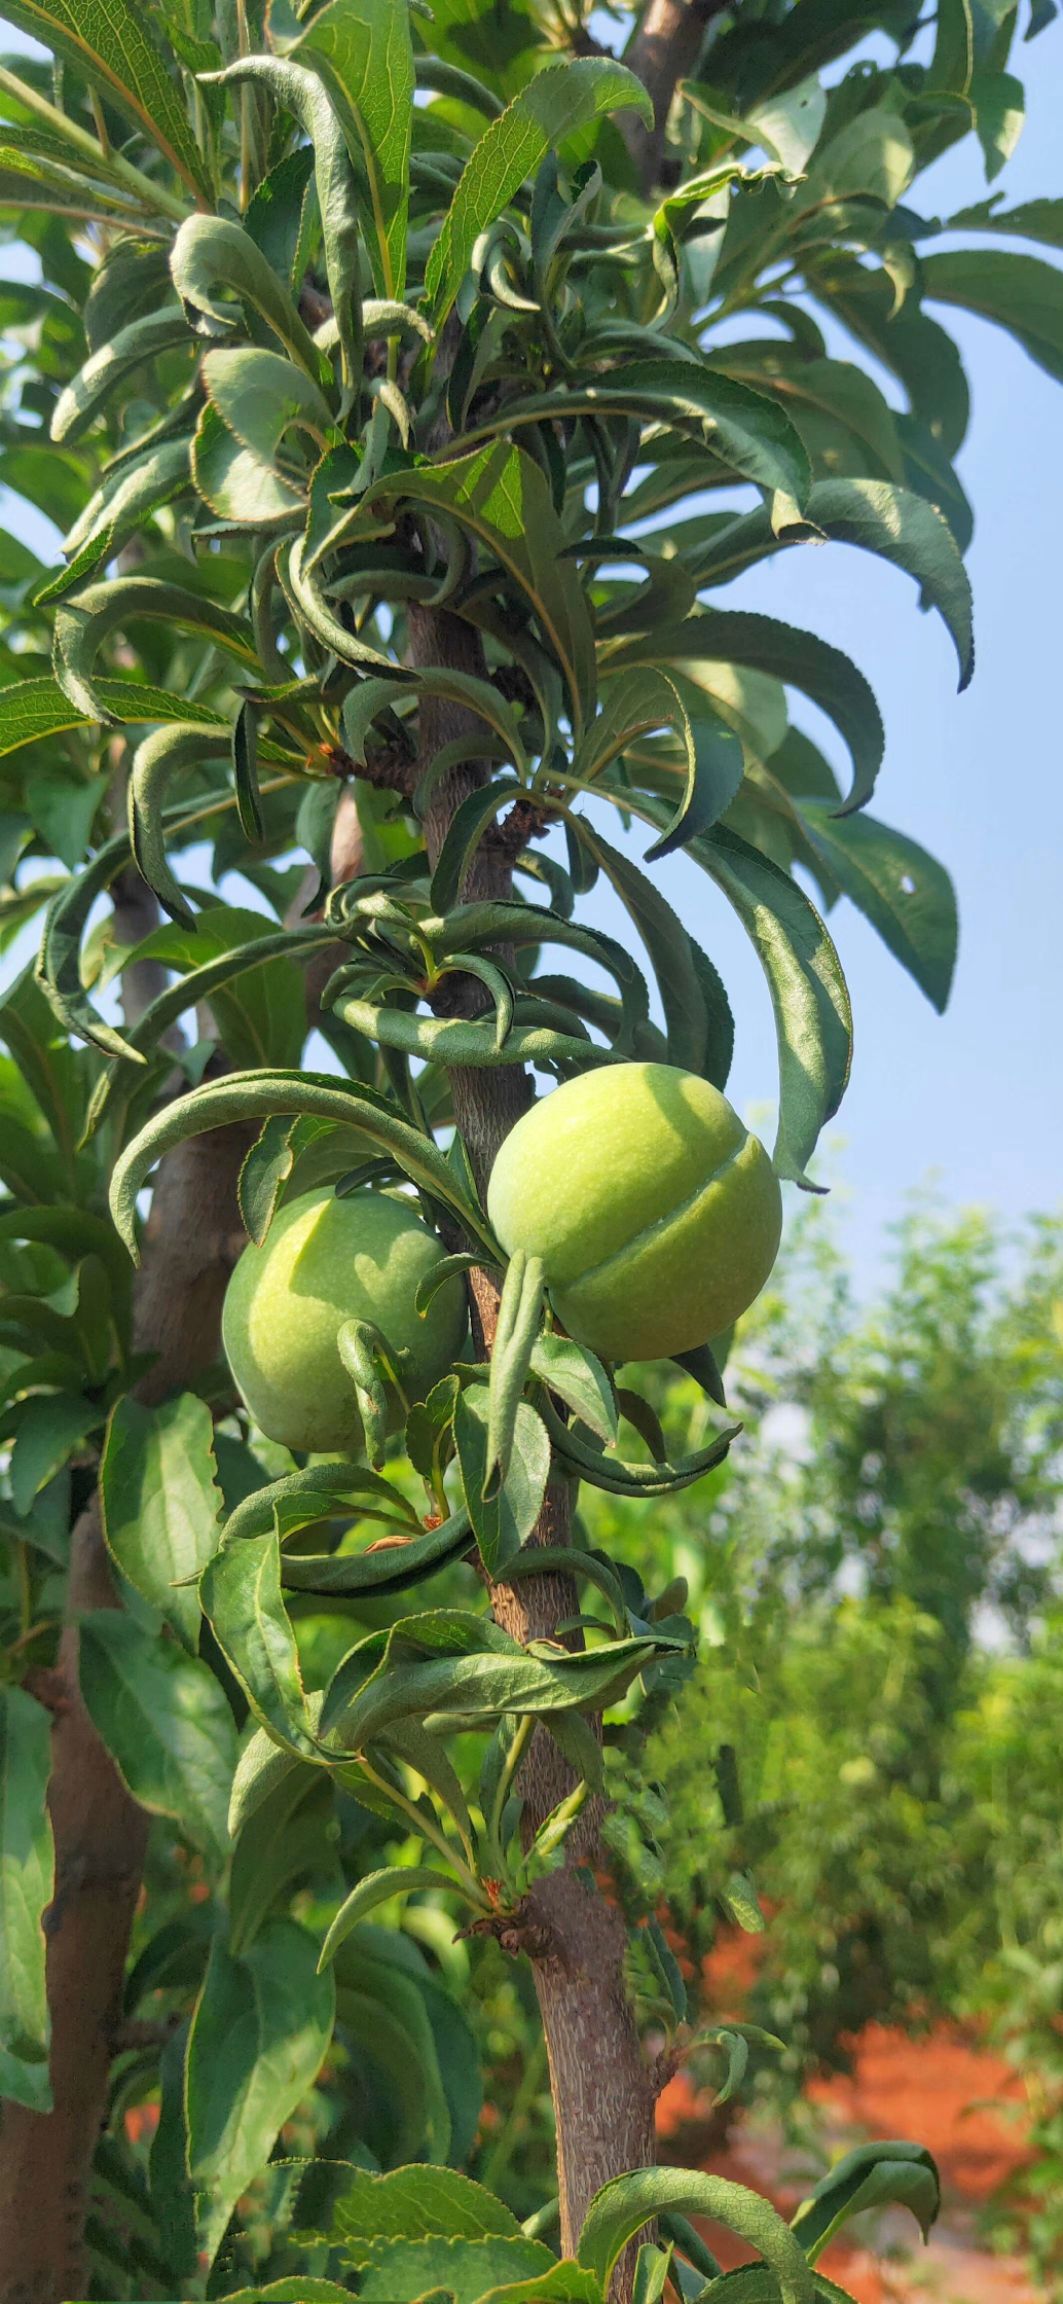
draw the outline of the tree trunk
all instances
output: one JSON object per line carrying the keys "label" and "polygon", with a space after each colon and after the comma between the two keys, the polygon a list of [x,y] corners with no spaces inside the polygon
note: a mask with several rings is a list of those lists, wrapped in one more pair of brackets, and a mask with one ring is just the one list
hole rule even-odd
{"label": "tree trunk", "polygon": [[[43,2115],[6,2102],[0,2120],[0,2304],[56,2304],[85,2295],[88,2283],[84,2231],[93,2156],[105,2115],[115,2032],[121,2018],[123,1982],[147,1839],[148,1817],[131,1799],[93,1727],[79,1693],[76,1618],[87,1610],[117,1606],[95,1499],[73,1529],[67,1621],[59,1651],[49,1801],[55,1844],[55,1895],[45,1917],[48,1997],[52,2031],[50,2062],[54,2109]],[[231,1128],[176,1148],[160,1172],[134,1297],[134,1348],[156,1355],[135,1389],[140,1399],[153,1402],[194,1377],[216,1354],[221,1303],[238,1236],[235,1185],[250,1134]]]}
{"label": "tree trunk", "polygon": [[[610,2177],[653,2162],[655,2091],[640,2045],[624,1977],[625,1930],[619,1914],[606,1902],[595,1882],[603,1812],[600,1800],[589,1801],[568,1838],[565,1864],[536,1886],[526,1931],[546,2043],[556,2124],[562,2250],[574,2254],[590,2197]],[[450,1073],[454,1110],[482,1194],[501,1143],[531,1101],[531,1085],[522,1066],[455,1068]],[[471,761],[447,773],[435,790],[425,826],[429,857],[434,865],[457,805],[486,778],[472,757],[479,732],[477,721],[461,708],[424,697],[420,709],[420,773],[445,744],[467,739]],[[554,1573],[492,1589],[494,1618],[521,1643],[549,1636],[579,1609],[575,1585],[568,1577]],[[411,608],[409,656],[413,664],[440,664],[484,677],[487,671],[476,634],[450,615]],[[572,1773],[552,1738],[540,1728],[533,1739],[519,1780],[529,1836],[573,1785]],[[501,899],[512,893],[512,861],[505,842],[487,837],[473,858],[462,895],[471,900]],[[569,1543],[571,1510],[568,1483],[552,1481],[532,1544],[557,1546]],[[497,1319],[498,1292],[486,1273],[471,1275],[477,1344],[490,1352]],[[475,1014],[485,1005],[482,987],[469,978],[464,1013]],[[619,2301],[630,2294],[632,2251],[621,2266],[614,2293]]]}

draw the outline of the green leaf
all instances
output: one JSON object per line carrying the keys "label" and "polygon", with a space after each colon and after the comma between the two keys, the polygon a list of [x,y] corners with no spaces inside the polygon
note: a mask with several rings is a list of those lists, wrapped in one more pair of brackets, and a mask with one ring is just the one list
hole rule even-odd
{"label": "green leaf", "polygon": [[965,249],[923,258],[923,293],[929,301],[961,305],[1011,333],[1029,357],[1058,381],[1063,381],[1063,272],[1035,257],[989,249]]}
{"label": "green leaf", "polygon": [[920,605],[938,609],[953,639],[960,667],[960,689],[967,686],[974,668],[970,583],[947,522],[935,508],[909,490],[883,482],[854,479],[819,482],[813,487],[807,509],[809,520],[831,537],[887,558],[914,578],[920,588]]}
{"label": "green leaf", "polygon": [[277,1532],[282,1544],[291,1536],[330,1518],[370,1517],[419,1535],[422,1525],[400,1490],[361,1463],[334,1460],[312,1464],[280,1478],[242,1499],[223,1525],[224,1544]]}
{"label": "green leaf", "polygon": [[617,1411],[613,1388],[602,1364],[592,1353],[565,1337],[547,1333],[538,1336],[532,1345],[530,1369],[572,1412],[582,1423],[608,1446],[615,1442],[617,1435]]}
{"label": "green leaf", "polygon": [[692,743],[687,759],[685,790],[669,826],[646,852],[646,861],[656,861],[688,844],[691,839],[718,821],[737,794],[745,771],[741,745],[733,732],[707,715],[695,719],[691,729]]}
{"label": "green leaf", "polygon": [[556,386],[550,392],[523,397],[506,410],[510,425],[587,415],[606,418],[626,415],[640,419],[645,427],[659,424],[704,441],[711,454],[705,458],[704,481],[719,480],[721,463],[770,492],[777,491],[788,508],[779,518],[793,519],[793,506],[804,507],[811,479],[808,457],[799,432],[775,398],[700,360],[631,361],[610,371],[604,379]]}
{"label": "green leaf", "polygon": [[[107,475],[65,540],[63,548],[69,563],[40,585],[34,597],[38,607],[59,599],[104,561],[113,558],[132,535],[140,533],[159,511],[189,487],[191,441],[184,436],[164,442],[142,456],[137,456]],[[196,717],[196,709],[191,705],[184,716]]]}
{"label": "green leaf", "polygon": [[16,1514],[23,1518],[30,1513],[37,1495],[73,1455],[81,1453],[87,1440],[104,1419],[100,1405],[69,1393],[42,1393],[25,1396],[6,1411],[7,1432],[13,1436],[9,1467],[12,1500]]}
{"label": "green leaf", "polygon": [[286,355],[254,346],[212,347],[202,359],[201,372],[208,399],[232,436],[264,464],[275,467],[286,433],[297,426],[318,443],[332,431],[331,412],[315,379]]}
{"label": "green leaf", "polygon": [[305,513],[305,491],[235,438],[209,401],[204,405],[192,446],[191,473],[199,495],[224,527],[260,529],[264,536],[283,535],[300,525]]}
{"label": "green leaf", "polygon": [[273,331],[294,365],[326,393],[333,382],[328,361],[315,345],[286,292],[248,231],[240,224],[216,215],[194,214],[184,220],[169,255],[173,284],[189,317],[203,334],[216,339],[239,332],[244,314],[250,309]]}
{"label": "green leaf", "polygon": [[[0,122],[0,206],[20,212],[49,212],[72,219],[90,219],[119,226],[129,222],[133,212],[112,166],[106,163],[101,152],[98,162],[90,162],[81,145],[65,134],[40,130],[30,131]],[[158,187],[149,205],[165,213],[171,213],[171,195]],[[80,169],[66,164],[75,159],[84,163]]]}
{"label": "green leaf", "polygon": [[495,2286],[488,2292],[490,2304],[602,2304],[602,2292],[597,2277],[567,2259],[552,2264],[550,2270],[535,2278],[526,2276],[517,2282]]}
{"label": "green leaf", "polygon": [[371,1910],[395,1897],[430,1888],[441,1888],[453,1892],[456,1885],[454,1878],[425,1867],[399,1865],[387,1867],[366,1875],[347,1896],[327,1931],[319,1959],[319,1969],[329,1965],[343,1941]]}
{"label": "green leaf", "polygon": [[138,869],[164,909],[179,922],[191,927],[195,915],[168,862],[165,837],[165,803],[172,781],[185,770],[219,760],[228,761],[231,748],[231,731],[205,727],[199,721],[159,727],[142,740],[133,755],[127,789],[130,845]]}
{"label": "green leaf", "polygon": [[926,2239],[940,2209],[940,2184],[934,2159],[925,2148],[915,2143],[878,2141],[859,2147],[845,2155],[823,2179],[796,2212],[792,2228],[809,2261],[814,2263],[843,2224],[851,2217],[869,2209],[895,2204],[908,2206]]}
{"label": "green leaf", "polygon": [[[147,1006],[129,1033],[124,1052],[139,1055],[157,1047],[166,1031],[183,1014],[202,1002],[209,1005],[230,1060],[241,1065],[297,1061],[306,1033],[306,1003],[297,963],[335,941],[331,929],[271,929],[267,915],[216,904],[198,915],[193,930],[171,925],[152,932],[138,949],[138,959],[153,958],[181,973]],[[113,1072],[93,1094],[91,1124],[98,1126],[116,1086]],[[241,1212],[252,1237],[259,1237],[246,1206],[242,1180],[255,1160],[256,1145],[249,1154],[241,1174]],[[291,1173],[290,1157],[276,1187]],[[125,1071],[116,1076],[121,1087],[129,1085]],[[236,978],[243,978],[238,990],[230,988]]]}
{"label": "green leaf", "polygon": [[53,2108],[49,2066],[50,2023],[46,1987],[46,1949],[43,1920],[53,1892],[54,1851],[46,1797],[51,1763],[51,1718],[45,1709],[19,1687],[0,1687],[0,1966],[5,1980],[0,2012],[0,2096],[41,2114]]}
{"label": "green leaf", "polygon": [[[713,2304],[780,2304],[781,2290],[776,2275],[761,2264],[749,2264],[715,2278],[709,2293]],[[813,2273],[812,2295],[816,2304],[855,2304],[851,2293],[842,2289],[817,2271]]]}
{"label": "green leaf", "polygon": [[560,944],[582,953],[613,976],[621,996],[625,1045],[649,1017],[649,995],[643,976],[620,940],[559,915],[556,910],[507,900],[457,906],[443,920],[421,919],[420,930],[438,959],[507,944],[518,950],[545,944]]}
{"label": "green leaf", "polygon": [[460,1188],[452,1168],[431,1139],[399,1118],[391,1107],[365,1090],[354,1090],[328,1077],[305,1073],[265,1071],[232,1075],[206,1084],[151,1120],[117,1161],[110,1185],[110,1206],[117,1229],[136,1261],[136,1205],[138,1193],[153,1167],[173,1145],[237,1119],[268,1118],[279,1112],[315,1115],[361,1132],[371,1145],[391,1156],[412,1180],[454,1212],[471,1241],[486,1248],[490,1263],[502,1263],[501,1253],[483,1217]]}
{"label": "green leaf", "polygon": [[227,1697],[207,1665],[115,1609],[87,1614],[80,1620],[79,1661],[81,1690],[91,1719],[134,1799],[149,1811],[166,1816],[219,1868],[228,1856],[227,1807],[236,1754],[236,1733]]}
{"label": "green leaf", "polygon": [[350,2304],[350,2290],[328,2279],[298,2275],[233,2291],[227,2291],[221,2304]]}
{"label": "green leaf", "polygon": [[844,653],[815,635],[759,614],[711,610],[673,628],[655,633],[650,640],[625,643],[618,658],[626,663],[652,653],[654,664],[668,663],[675,672],[701,686],[701,665],[731,661],[765,673],[800,689],[833,719],[849,748],[853,763],[853,785],[845,806],[859,808],[872,793],[884,751],[884,732],[875,697],[866,679]]}
{"label": "green leaf", "polygon": [[317,74],[287,58],[270,55],[253,55],[239,60],[211,78],[223,85],[263,84],[294,116],[311,144],[328,284],[341,345],[344,388],[350,394],[361,379],[363,334],[358,191],[353,166],[335,109]]}
{"label": "green leaf", "polygon": [[[710,1035],[710,1019],[691,940],[681,921],[653,883],[621,852],[612,848],[585,816],[575,820],[580,843],[607,874],[635,925],[650,956],[660,992],[667,1030],[670,1062],[702,1074],[722,1087],[730,1060],[730,1040],[715,1031]],[[667,823],[667,810],[661,809],[662,822]]]}
{"label": "green leaf", "polygon": [[426,268],[425,287],[439,325],[452,305],[480,233],[500,215],[527,177],[534,175],[545,156],[578,129],[609,112],[630,107],[651,122],[653,109],[641,83],[623,66],[606,59],[581,59],[550,67],[537,74],[481,136],[464,171]]}
{"label": "green leaf", "polygon": [[213,602],[210,598],[178,584],[154,578],[129,576],[90,586],[58,607],[54,621],[54,666],[57,680],[77,712],[90,720],[106,721],[111,715],[92,679],[95,658],[103,641],[116,628],[123,630],[138,619],[151,619],[202,634],[250,666],[257,660],[245,620]]}
{"label": "green leaf", "polygon": [[1022,82],[1008,71],[976,71],[971,81],[970,96],[974,109],[976,131],[982,148],[987,181],[993,181],[1013,155],[1022,134],[1026,115],[1025,90]]}
{"label": "green leaf", "polygon": [[[368,2062],[370,2086],[386,2088],[392,2116],[389,2149],[397,2158],[423,2157],[445,2162],[451,2150],[450,2111],[419,1961],[415,1969],[399,1953],[408,1949],[401,1940],[370,1924],[355,1930],[339,1949],[331,1972],[336,1976],[338,2022]],[[333,2219],[338,2232],[341,2216],[338,2204]]]}
{"label": "green leaf", "polygon": [[863,912],[939,1013],[946,1008],[954,971],[958,938],[958,919],[954,887],[947,872],[926,850],[903,834],[864,815],[843,819],[816,802],[802,801],[801,813],[813,844],[843,890]]}
{"label": "green leaf", "polygon": [[486,2304],[486,2298],[519,2282],[534,2284],[538,2278],[556,2273],[556,2261],[544,2243],[521,2237],[487,2237],[474,2241],[438,2236],[397,2241],[382,2247],[362,2273],[358,2294],[369,2304],[396,2304],[396,2298],[424,2298],[430,2292],[439,2290],[459,2304]]}
{"label": "green leaf", "polygon": [[[831,115],[828,110],[828,141],[819,140],[811,163],[793,198],[798,217],[828,201],[868,197],[891,209],[903,195],[914,171],[913,143],[899,111],[884,105],[869,108],[844,122],[833,135],[829,134]],[[942,0],[947,8],[954,0]]]}
{"label": "green leaf", "polygon": [[685,2023],[688,2015],[688,1995],[679,1964],[657,1919],[652,1914],[643,1925],[638,1941],[643,1944],[675,2023]]}
{"label": "green leaf", "polygon": [[[88,723],[90,716],[72,704],[56,679],[35,677],[0,689],[0,755]],[[97,682],[97,697],[101,717],[125,725],[194,720],[206,729],[225,726],[219,714],[158,688],[138,682],[110,679]]]}
{"label": "green leaf", "polygon": [[[300,1783],[304,1791],[314,1782],[321,1780],[318,1770],[309,1762],[276,1743],[268,1731],[252,1727],[238,1759],[232,1782],[228,1815],[229,1837],[235,1841],[253,1817],[266,1805],[285,1782]],[[312,1714],[316,1703],[319,1709],[320,1699],[308,1698],[308,1712]]]}
{"label": "green leaf", "polygon": [[717,820],[737,793],[743,774],[742,752],[732,733],[709,715],[693,721],[677,685],[655,666],[645,665],[621,673],[605,687],[601,709],[573,759],[573,775],[587,783],[624,752],[633,738],[660,728],[674,728],[683,743],[686,767],[686,789],[670,828],[647,852],[647,860],[659,859]]}
{"label": "green leaf", "polygon": [[[613,1061],[613,1053],[592,1043],[588,1037],[557,1030],[554,1011],[545,1006],[546,1022],[515,1023],[500,1038],[497,1012],[474,1019],[427,1017],[390,1005],[386,1000],[361,999],[343,991],[342,982],[335,981],[329,1004],[340,1021],[370,1040],[440,1066],[492,1067],[498,1064],[537,1064],[549,1069],[564,1064]],[[528,1013],[544,1013],[542,1006],[530,992],[523,1003]]]}
{"label": "green leaf", "polygon": [[783,399],[820,470],[838,461],[838,453],[857,457],[874,475],[900,481],[904,476],[898,444],[895,414],[877,384],[857,365],[835,358],[809,358],[796,345],[767,339],[748,341],[722,351],[718,356],[728,372]]}
{"label": "green leaf", "polygon": [[204,1401],[187,1392],[148,1409],[130,1397],[119,1400],[109,1421],[100,1470],[100,1495],[105,1541],[119,1572],[172,1626],[191,1655],[197,1652],[201,1619],[198,1593],[191,1584],[218,1546],[220,1498],[215,1482],[212,1416]]}
{"label": "green leaf", "polygon": [[852,1019],[848,994],[835,947],[818,913],[797,885],[765,856],[722,826],[695,843],[693,853],[726,893],[752,937],[768,981],[775,1011],[780,1073],[779,1123],[773,1159],[779,1175],[807,1185],[806,1166],[823,1127],[838,1107],[848,1081],[852,1046]]}
{"label": "green leaf", "polygon": [[73,442],[80,438],[117,388],[141,366],[178,345],[188,343],[188,326],[179,306],[170,303],[131,322],[91,356],[63,391],[56,403],[51,422],[51,438],[57,442]]}
{"label": "green leaf", "polygon": [[669,2282],[672,2253],[671,2247],[660,2247],[652,2243],[647,2243],[638,2248],[631,2304],[658,2304]]}
{"label": "green leaf", "polygon": [[363,680],[346,699],[342,716],[346,743],[353,759],[361,765],[366,760],[365,742],[368,728],[384,708],[392,708],[405,693],[413,692],[442,699],[472,712],[499,735],[504,757],[510,758],[518,769],[523,769],[527,758],[516,716],[490,681],[444,667],[428,667],[404,675],[411,683],[409,690],[400,686],[395,676]]}
{"label": "green leaf", "polygon": [[506,806],[520,797],[522,788],[516,779],[500,779],[468,793],[454,812],[441,848],[431,883],[431,901],[441,915],[458,903],[466,874],[484,833]]}
{"label": "green leaf", "polygon": [[309,1880],[333,1887],[339,1861],[334,1822],[334,1789],[325,1774],[295,1765],[270,1788],[244,1824],[233,1850],[229,1887],[229,1948],[236,1957],[244,1953],[279,1900],[288,1901],[294,1888]]}
{"label": "green leaf", "polygon": [[236,2201],[265,2166],[279,2131],[311,2088],[330,2044],[335,2006],[332,1974],[318,1975],[316,1940],[294,1922],[282,1917],[267,1923],[244,1956],[236,1959],[216,1937],[193,2018],[187,2051],[186,2094],[189,2171],[201,2198],[201,2239],[211,2260],[216,2253]]}
{"label": "green leaf", "polygon": [[115,105],[159,149],[192,191],[214,197],[210,176],[185,111],[175,61],[156,36],[154,17],[137,7],[136,0],[5,0],[4,16],[66,62]]}
{"label": "green leaf", "polygon": [[334,0],[316,15],[294,48],[293,57],[319,75],[346,134],[349,150],[365,186],[362,196],[363,224],[379,293],[388,298],[402,298],[405,281],[414,66],[408,9],[401,0]]}
{"label": "green leaf", "polygon": [[671,1651],[677,1643],[663,1636],[615,1640],[592,1651],[562,1652],[545,1643],[546,1653],[525,1650],[486,1619],[451,1609],[399,1620],[386,1635],[372,1635],[350,1654],[331,1684],[322,1713],[321,1731],[340,1750],[359,1751],[393,1725],[439,1711],[493,1720],[508,1712],[528,1712],[544,1718],[573,1709],[605,1709],[653,1659],[659,1648]]}
{"label": "green leaf", "polygon": [[70,869],[76,869],[91,841],[93,824],[110,780],[106,772],[86,780],[58,769],[33,767],[25,781],[25,804],[33,823],[46,845],[48,853],[54,855]]}
{"label": "green leaf", "polygon": [[[577,732],[593,705],[595,685],[594,635],[577,568],[562,556],[566,537],[557,518],[546,479],[530,456],[506,440],[497,440],[451,460],[386,476],[366,490],[363,515],[369,520],[382,504],[409,502],[450,517],[499,561],[529,602],[565,679]],[[579,72],[578,62],[563,70]]]}
{"label": "green leaf", "polygon": [[345,1548],[320,1556],[292,1552],[282,1560],[282,1580],[286,1589],[352,1599],[401,1593],[471,1551],[472,1539],[468,1514],[463,1505],[441,1524],[417,1534],[389,1531],[359,1553]]}
{"label": "green leaf", "polygon": [[743,2186],[714,2175],[669,2168],[639,2170],[612,2180],[595,2193],[585,2217],[578,2248],[579,2261],[597,2274],[605,2288],[627,2243],[661,2211],[674,2211],[715,2221],[753,2246],[778,2277],[780,2304],[815,2304],[813,2277],[794,2236],[770,2204]]}
{"label": "green leaf", "polygon": [[393,1371],[384,1338],[373,1323],[351,1319],[341,1323],[336,1339],[339,1356],[354,1391],[359,1415],[364,1431],[366,1453],[372,1466],[377,1469],[383,1461],[391,1415],[388,1384]]}
{"label": "green leaf", "polygon": [[224,1544],[208,1563],[199,1586],[202,1606],[221,1649],[247,1697],[253,1713],[274,1740],[298,1758],[319,1758],[311,1728],[294,1635],[281,1594],[279,1545],[275,1532]]}
{"label": "green leaf", "polygon": [[881,268],[870,267],[835,246],[818,266],[813,255],[807,263],[808,288],[835,320],[846,328],[862,348],[869,348],[902,383],[914,414],[939,438],[946,452],[953,456],[962,444],[970,414],[969,389],[958,347],[942,326],[916,307],[910,295],[897,311],[895,284]]}
{"label": "green leaf", "polygon": [[[748,115],[747,125],[756,141],[776,156],[784,167],[795,172],[803,171],[819,140],[825,116],[827,97],[815,73],[759,103]],[[696,92],[688,88],[691,97]]]}
{"label": "green leaf", "polygon": [[927,88],[965,96],[970,86],[975,54],[975,41],[971,0],[938,0],[936,39],[927,77]]}
{"label": "green leaf", "polygon": [[1000,208],[999,203],[1004,195],[997,193],[984,203],[964,209],[948,220],[948,230],[972,230],[1005,234],[1010,237],[1022,237],[1056,248],[1063,248],[1063,199],[1037,199],[1023,203],[1012,209]]}
{"label": "green leaf", "polygon": [[286,588],[300,617],[318,642],[344,663],[349,663],[361,671],[371,667],[394,679],[396,697],[403,693],[397,682],[403,677],[403,668],[395,665],[377,649],[355,637],[340,620],[308,562],[308,538],[304,533],[293,542],[283,565],[286,575]]}
{"label": "green leaf", "polygon": [[[36,976],[53,1010],[71,1034],[90,1040],[108,1055],[143,1062],[141,1043],[149,1047],[157,1035],[181,1013],[190,1000],[217,989],[230,974],[251,967],[290,948],[292,931],[278,931],[279,943],[264,935],[235,956],[224,945],[221,957],[203,969],[202,976],[170,987],[153,1002],[127,1040],[105,1023],[90,1003],[82,982],[80,956],[82,937],[94,903],[130,859],[131,845],[128,834],[119,834],[103,845],[80,874],[72,877],[57,893],[47,911]],[[164,818],[167,827],[201,819],[232,805],[225,794],[201,809],[169,811]],[[102,1086],[93,1097],[92,1116],[95,1122],[108,1099],[108,1090]],[[212,913],[201,914],[197,931],[210,943]],[[265,929],[269,923],[254,915]]]}
{"label": "green leaf", "polygon": [[[532,1348],[544,1320],[544,1275],[542,1261],[518,1249],[507,1267],[498,1308],[496,1332],[491,1351],[488,1391],[487,1457],[480,1499],[486,1501],[509,1474],[521,1401],[530,1369]],[[526,1469],[529,1429],[525,1426],[525,1445],[521,1455]]]}
{"label": "green leaf", "polygon": [[733,1425],[716,1434],[706,1446],[673,1463],[660,1457],[651,1464],[624,1461],[610,1450],[603,1451],[584,1439],[578,1427],[564,1425],[548,1402],[542,1412],[556,1452],[569,1471],[605,1492],[647,1499],[674,1494],[694,1484],[723,1461],[742,1427]]}
{"label": "green leaf", "polygon": [[336,2231],[354,2268],[369,2264],[376,2249],[394,2240],[423,2238],[432,2235],[473,2240],[496,2236],[519,2238],[521,2229],[515,2215],[493,2193],[454,2170],[422,2165],[395,2169],[378,2176],[357,2171],[336,2206]]}
{"label": "green leaf", "polygon": [[[510,1462],[502,1480],[491,1483],[491,1396],[487,1385],[468,1385],[460,1394],[454,1415],[454,1434],[467,1511],[486,1572],[496,1581],[507,1563],[532,1533],[542,1508],[550,1469],[550,1442],[541,1418],[523,1398],[511,1405]],[[490,1485],[491,1493],[485,1498],[484,1489]]]}

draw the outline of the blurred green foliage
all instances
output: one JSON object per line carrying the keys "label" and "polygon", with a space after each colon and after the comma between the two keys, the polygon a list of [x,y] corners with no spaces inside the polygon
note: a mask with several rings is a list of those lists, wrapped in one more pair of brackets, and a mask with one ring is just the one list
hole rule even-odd
{"label": "blurred green foliage", "polygon": [[[729,1363],[729,1400],[756,1430],[756,1445],[736,1447],[708,1510],[699,1493],[674,1499],[653,1525],[655,1582],[683,1574],[701,1639],[699,1666],[682,1705],[657,1725],[637,1765],[614,1750],[613,1852],[628,1896],[669,1910],[695,1972],[736,1911],[736,1884],[749,1877],[770,1920],[743,2012],[787,2041],[784,2054],[754,2054],[752,2090],[776,2110],[792,2109],[811,2065],[844,2066],[848,2038],[874,2019],[920,2028],[943,2015],[987,2026],[1026,2077],[1038,2159],[1020,2199],[999,2203],[999,2227],[1057,2269],[1063,2244],[1063,1842],[1060,1831],[1059,1730],[1063,1701],[1059,1571],[1063,1466],[1063,1221],[1043,1217],[1013,1242],[984,1214],[956,1214],[922,1198],[897,1226],[885,1287],[860,1308],[829,1216],[812,1207],[796,1226],[775,1288],[740,1334]],[[627,1507],[596,1496],[585,1508],[593,1539],[622,1554]],[[658,1404],[691,1442],[703,1406],[679,1383]]]}

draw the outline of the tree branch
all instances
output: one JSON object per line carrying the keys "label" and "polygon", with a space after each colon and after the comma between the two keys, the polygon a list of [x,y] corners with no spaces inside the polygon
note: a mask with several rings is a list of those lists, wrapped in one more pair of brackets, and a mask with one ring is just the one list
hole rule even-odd
{"label": "tree branch", "polygon": [[625,52],[624,61],[642,81],[653,103],[654,119],[652,129],[631,111],[620,116],[619,123],[644,192],[651,193],[659,178],[668,117],[678,83],[696,71],[708,26],[729,6],[729,0],[650,0]]}

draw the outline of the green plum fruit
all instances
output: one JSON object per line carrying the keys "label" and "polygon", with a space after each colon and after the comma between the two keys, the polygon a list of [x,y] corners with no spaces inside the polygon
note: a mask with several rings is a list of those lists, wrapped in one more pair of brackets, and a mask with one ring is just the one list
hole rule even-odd
{"label": "green plum fruit", "polygon": [[534,1105],[518,1122],[500,1148],[489,1182],[488,1214],[504,1250],[540,1257],[554,1311],[573,1339],[610,1361],[667,1357],[697,1347],[719,1334],[752,1303],[772,1270],[781,1235],[781,1193],[769,1156],[723,1095],[701,1077],[660,1063],[609,1064],[565,1083]]}
{"label": "green plum fruit", "polygon": [[[233,1378],[254,1420],[268,1436],[298,1450],[358,1453],[364,1436],[353,1384],[341,1361],[337,1340],[342,1324],[353,1319],[374,1324],[398,1361],[406,1396],[422,1400],[462,1350],[467,1324],[467,1299],[460,1276],[443,1282],[423,1317],[415,1307],[416,1289],[442,1258],[444,1250],[407,1201],[378,1190],[362,1189],[342,1198],[323,1190],[299,1196],[281,1208],[263,1245],[249,1244],[239,1259],[227,1288],[222,1321],[223,1342]],[[400,1402],[394,1398],[394,1422],[399,1420]]]}

